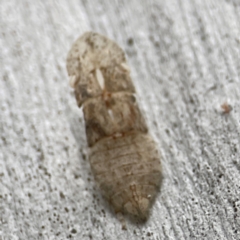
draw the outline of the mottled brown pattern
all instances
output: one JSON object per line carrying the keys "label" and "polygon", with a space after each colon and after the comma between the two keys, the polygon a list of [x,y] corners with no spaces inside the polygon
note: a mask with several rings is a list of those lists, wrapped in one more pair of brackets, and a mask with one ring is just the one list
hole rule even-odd
{"label": "mottled brown pattern", "polygon": [[155,143],[148,133],[147,126],[138,106],[134,94],[135,90],[130,76],[130,72],[126,62],[125,55],[121,48],[117,44],[103,36],[96,33],[86,33],[75,42],[67,57],[67,67],[70,78],[70,84],[74,88],[77,101],[79,107],[83,105],[83,109],[85,121],[88,144],[90,148],[89,160],[97,183],[98,183],[103,195],[112,205],[116,213],[120,212],[122,213],[126,212],[146,221],[150,207],[158,191],[161,181],[161,166],[158,152],[156,148]]}
{"label": "mottled brown pattern", "polygon": [[[133,199],[131,195],[138,194],[138,199],[147,199],[151,203],[155,196],[159,187],[161,175],[161,168],[159,162],[159,156],[154,143],[150,136],[147,134],[143,134],[136,132],[116,139],[110,138],[106,138],[94,145],[90,153],[90,161],[93,172],[98,183],[104,195],[113,205],[116,211],[122,211],[124,207],[127,203],[135,206],[126,210],[135,215],[145,218],[147,213],[148,209],[145,209],[145,212],[138,208],[139,202]],[[145,189],[142,192],[134,193],[136,188]]]}
{"label": "mottled brown pattern", "polygon": [[[132,131],[147,132],[147,127],[144,119],[138,107],[136,102],[132,97],[132,95],[126,92],[112,94],[106,101],[101,96],[99,97],[93,98],[85,103],[83,108],[85,121],[87,128],[87,135],[88,143],[91,148],[94,144],[98,141],[105,137],[113,136],[118,133],[124,134]],[[108,114],[111,109],[112,115]]]}

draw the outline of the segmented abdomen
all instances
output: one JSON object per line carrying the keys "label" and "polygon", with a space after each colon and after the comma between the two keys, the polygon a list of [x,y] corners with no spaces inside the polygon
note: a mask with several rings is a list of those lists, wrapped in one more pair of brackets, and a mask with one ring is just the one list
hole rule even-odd
{"label": "segmented abdomen", "polygon": [[[118,138],[105,138],[94,145],[91,149],[89,158],[93,172],[103,194],[112,204],[115,210],[121,212],[128,206],[132,206],[126,210],[135,215],[139,215],[143,218],[147,216],[148,209],[158,190],[161,177],[161,170],[158,153],[155,144],[150,136],[147,134],[137,132],[133,132]],[[148,206],[139,206],[139,204],[143,199]]]}

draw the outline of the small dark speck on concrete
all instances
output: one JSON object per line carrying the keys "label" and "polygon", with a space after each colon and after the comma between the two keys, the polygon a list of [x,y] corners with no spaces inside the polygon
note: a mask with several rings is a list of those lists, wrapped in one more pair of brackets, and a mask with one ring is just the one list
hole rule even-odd
{"label": "small dark speck on concrete", "polygon": [[85,153],[82,153],[82,156],[83,160],[86,160],[87,158]]}
{"label": "small dark speck on concrete", "polygon": [[134,42],[133,38],[129,37],[131,38],[128,38],[127,43],[130,47],[131,46],[135,43]]}
{"label": "small dark speck on concrete", "polygon": [[71,232],[72,233],[74,234],[77,233],[76,229],[72,229]]}
{"label": "small dark speck on concrete", "polygon": [[61,192],[59,193],[61,198],[64,199],[65,197],[65,195]]}

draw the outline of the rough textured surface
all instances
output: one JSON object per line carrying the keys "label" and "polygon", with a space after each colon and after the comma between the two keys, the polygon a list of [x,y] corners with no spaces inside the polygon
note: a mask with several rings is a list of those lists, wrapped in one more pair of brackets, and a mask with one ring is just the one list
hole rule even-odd
{"label": "rough textured surface", "polygon": [[[240,101],[239,80],[240,72],[239,50],[240,44],[240,3],[236,0],[197,0],[189,1],[181,0],[137,1],[94,1],[62,0],[56,1],[22,1],[10,0],[1,2],[0,11],[0,179],[0,239],[163,239],[239,239],[240,219],[240,153],[239,142],[240,128],[239,123]],[[144,110],[150,130],[154,136],[161,151],[164,178],[161,191],[153,208],[149,221],[143,225],[135,225],[129,222],[127,231],[121,231],[121,225],[102,198],[95,185],[86,156],[86,142],[82,112],[78,109],[74,97],[70,95],[65,66],[66,55],[73,41],[84,32],[90,30],[97,31],[116,41],[126,51],[140,105]],[[223,115],[221,106],[226,102],[232,106],[232,111]]]}

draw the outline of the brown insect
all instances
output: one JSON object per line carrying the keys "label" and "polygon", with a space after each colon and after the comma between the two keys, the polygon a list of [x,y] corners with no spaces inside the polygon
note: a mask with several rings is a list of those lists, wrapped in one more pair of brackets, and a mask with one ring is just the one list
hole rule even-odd
{"label": "brown insect", "polygon": [[226,102],[225,102],[221,105],[222,111],[222,113],[225,114],[229,114],[232,110],[232,106]]}
{"label": "brown insect", "polygon": [[149,134],[145,121],[139,109],[134,95],[135,91],[130,75],[130,73],[123,50],[114,42],[99,34],[91,32],[87,32],[76,40],[68,54],[67,59],[67,68],[70,79],[70,85],[74,88],[76,100],[79,107],[83,106],[84,117],[88,144],[90,148],[89,159],[93,173],[103,195],[112,205],[116,213],[122,213],[126,212],[143,220],[147,219],[150,207],[158,191],[161,181],[161,166],[157,149],[155,143]]}

